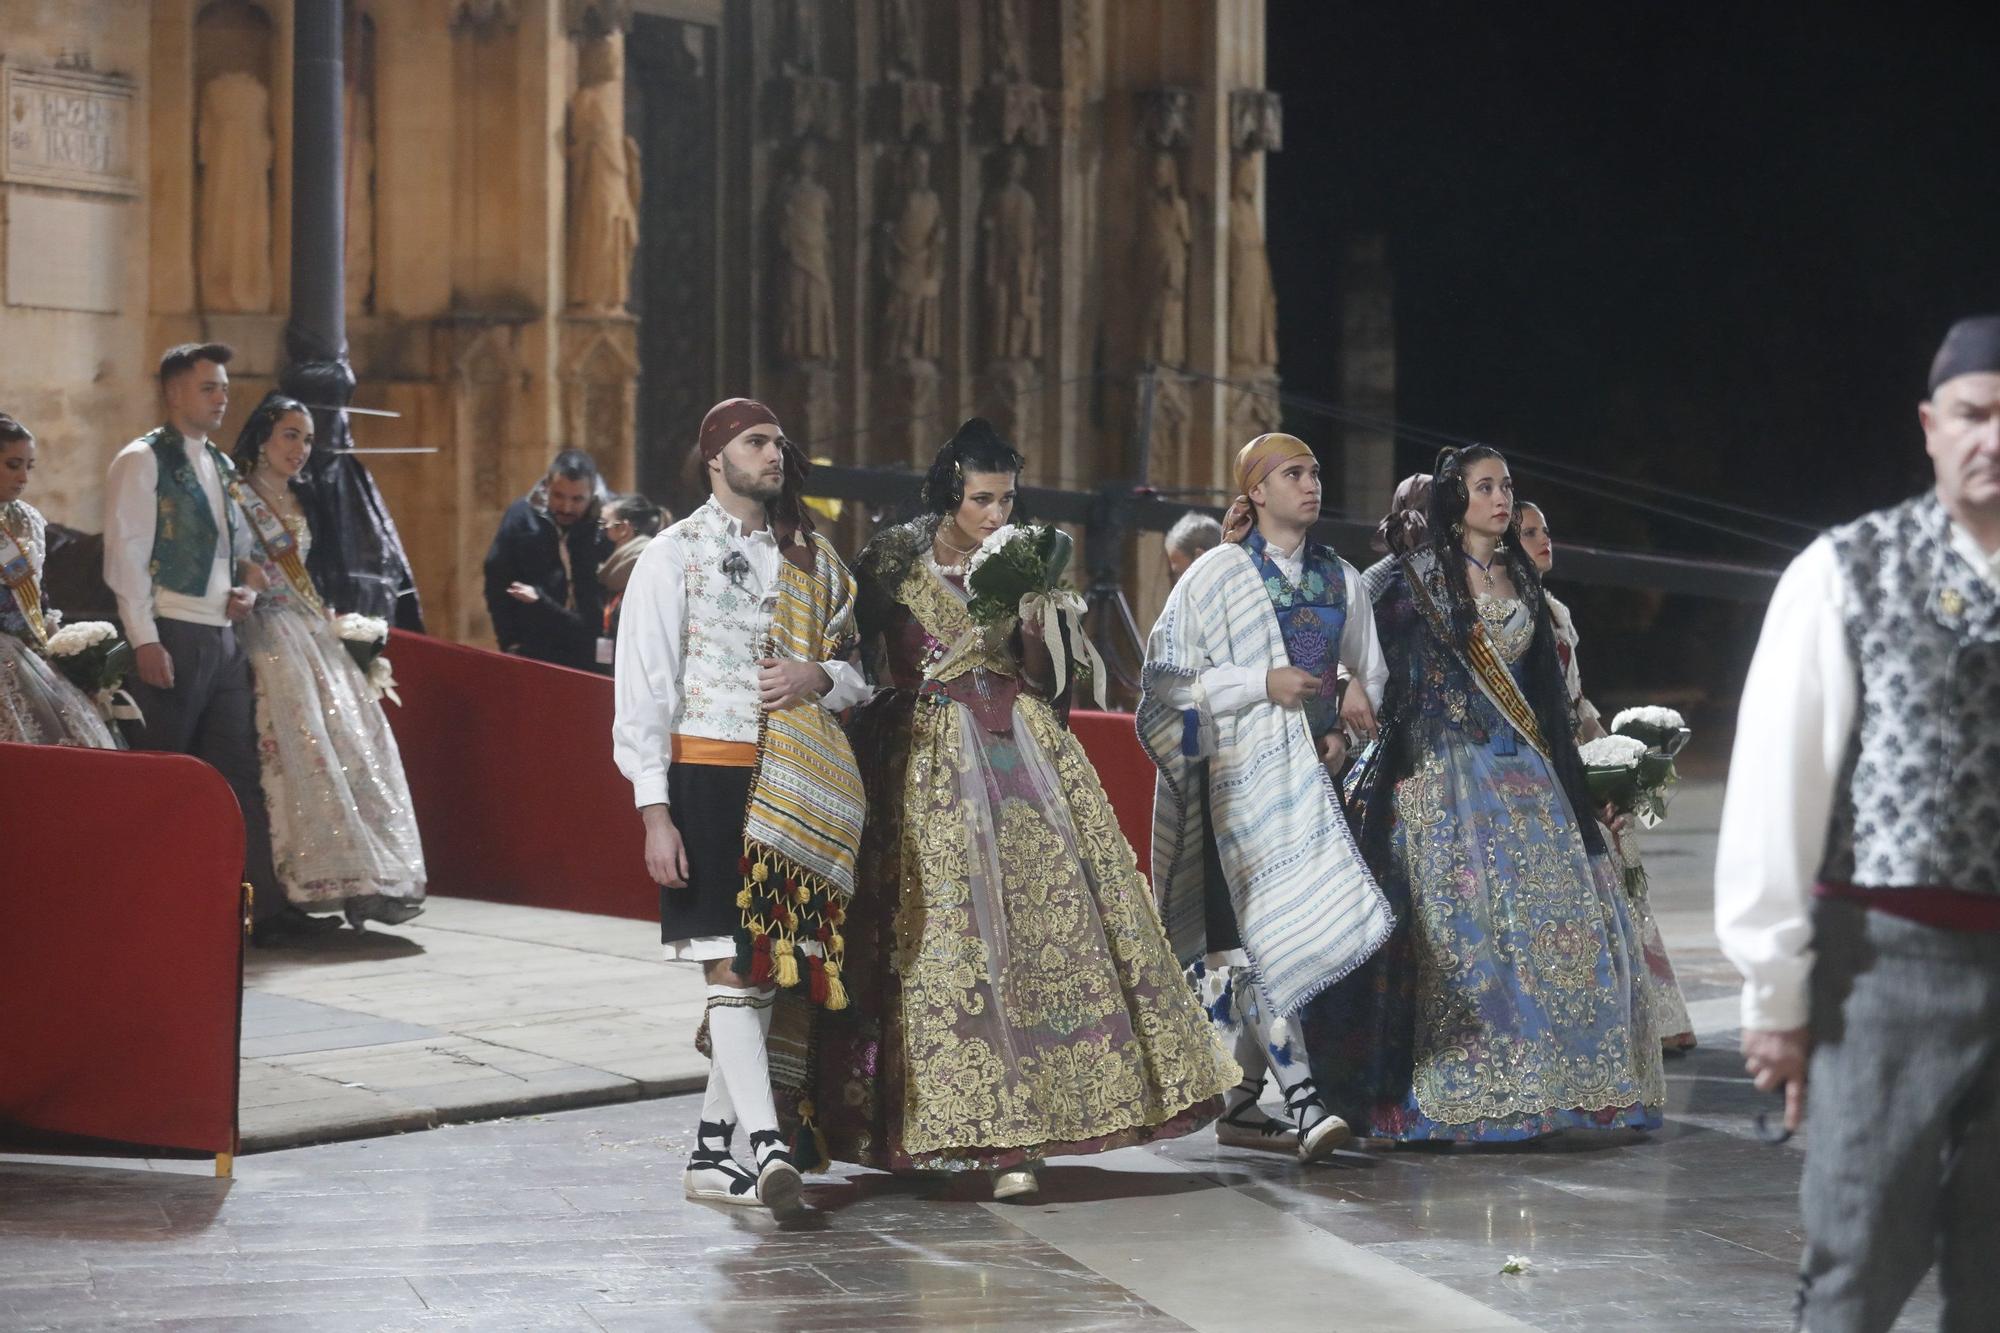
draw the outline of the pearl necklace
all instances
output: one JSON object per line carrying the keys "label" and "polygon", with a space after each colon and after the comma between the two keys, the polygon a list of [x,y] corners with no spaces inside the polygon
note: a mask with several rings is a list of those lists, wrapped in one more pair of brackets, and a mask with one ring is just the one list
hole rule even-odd
{"label": "pearl necklace", "polygon": [[[926,561],[932,569],[944,576],[966,577],[967,572],[963,557],[967,557],[979,549],[977,545],[962,550],[954,546],[940,534],[934,537],[933,545],[925,551]],[[960,563],[946,564],[939,562],[935,554],[935,547],[940,544],[961,557]]]}

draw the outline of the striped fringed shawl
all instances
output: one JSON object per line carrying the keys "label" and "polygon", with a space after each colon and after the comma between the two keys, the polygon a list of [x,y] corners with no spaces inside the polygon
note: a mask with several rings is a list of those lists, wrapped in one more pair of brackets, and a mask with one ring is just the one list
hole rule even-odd
{"label": "striped fringed shawl", "polygon": [[[855,865],[865,810],[863,788],[851,747],[836,718],[815,704],[762,714],[756,768],[746,814],[743,869],[745,883],[737,901],[744,913],[738,972],[788,988],[805,981],[812,1002],[837,1010],[848,1002],[840,979],[845,905],[855,891]],[[816,663],[845,657],[852,651],[854,580],[826,540],[813,533],[814,569],[809,573],[782,559],[768,646],[769,656]],[[798,945],[817,940],[820,950],[810,955]]]}
{"label": "striped fringed shawl", "polygon": [[[1200,557],[1176,585],[1149,639],[1137,720],[1140,736],[1158,766],[1152,848],[1155,891],[1170,939],[1185,964],[1205,952],[1203,826],[1213,826],[1243,945],[1262,991],[1276,1012],[1289,1016],[1368,958],[1388,938],[1393,924],[1389,906],[1361,857],[1301,712],[1263,703],[1196,724],[1161,697],[1170,677],[1190,680],[1212,666],[1235,665],[1267,670],[1289,665],[1280,629],[1264,586],[1241,547],[1226,544]],[[1202,809],[1200,778],[1206,765],[1209,810]],[[1213,726],[1213,746],[1189,743]]]}

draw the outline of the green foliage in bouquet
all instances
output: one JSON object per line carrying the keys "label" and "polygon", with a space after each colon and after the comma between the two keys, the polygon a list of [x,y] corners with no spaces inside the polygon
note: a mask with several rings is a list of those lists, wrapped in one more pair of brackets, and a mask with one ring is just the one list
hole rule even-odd
{"label": "green foliage in bouquet", "polygon": [[1646,828],[1656,827],[1665,817],[1673,786],[1678,782],[1675,758],[1691,738],[1691,732],[1681,714],[1669,708],[1647,706],[1623,710],[1614,719],[1610,730],[1613,735],[1636,741],[1647,748],[1639,764],[1640,797],[1635,810]]}
{"label": "green foliage in bouquet", "polygon": [[1022,598],[1033,594],[1048,593],[1061,586],[1061,578],[1073,557],[1074,543],[1067,533],[1056,526],[1023,526],[994,535],[1002,540],[995,547],[993,538],[974,555],[967,577],[968,614],[976,624],[993,628],[1017,616]]}
{"label": "green foliage in bouquet", "polygon": [[50,638],[47,658],[70,682],[87,695],[95,696],[103,691],[117,689],[133,668],[136,656],[130,644],[107,622],[89,621],[66,626]]}
{"label": "green foliage in bouquet", "polygon": [[102,690],[118,688],[134,668],[136,655],[129,643],[121,638],[101,649],[94,649],[80,655],[54,659],[57,666],[70,681],[86,693],[93,695]]}
{"label": "green foliage in bouquet", "polygon": [[1580,746],[1579,756],[1584,766],[1587,783],[1593,800],[1601,804],[1608,804],[1621,813],[1630,813],[1639,805],[1642,794],[1642,765],[1647,754],[1643,743],[1631,738],[1608,736]]}

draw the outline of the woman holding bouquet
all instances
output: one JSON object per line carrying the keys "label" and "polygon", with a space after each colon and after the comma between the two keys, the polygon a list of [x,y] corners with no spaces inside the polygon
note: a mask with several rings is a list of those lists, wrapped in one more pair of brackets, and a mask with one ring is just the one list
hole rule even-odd
{"label": "woman holding bouquet", "polygon": [[[1691,1018],[1656,921],[1650,909],[1646,875],[1635,837],[1629,829],[1612,833],[1610,848],[1625,870],[1624,883],[1641,936],[1643,956],[1651,979],[1654,1022],[1666,1052],[1683,1052],[1696,1046]],[[1583,694],[1577,657],[1578,634],[1569,608],[1551,594],[1545,593],[1563,674],[1575,739],[1582,744],[1607,734],[1597,710]],[[1517,519],[1522,545],[1536,567],[1538,576],[1546,576],[1553,567],[1553,542],[1545,512],[1534,502],[1521,502]]]}
{"label": "woman holding bouquet", "polygon": [[1398,927],[1388,947],[1306,1010],[1309,1059],[1327,1102],[1361,1134],[1406,1141],[1518,1141],[1568,1129],[1652,1128],[1658,1125],[1665,1084],[1637,925],[1603,841],[1574,740],[1547,598],[1517,530],[1511,476],[1499,452],[1478,446],[1444,452],[1436,466],[1424,545],[1399,560],[1375,608],[1389,666],[1379,756],[1360,784],[1363,849],[1395,911]]}
{"label": "woman holding bouquet", "polygon": [[57,633],[57,615],[41,602],[41,576],[46,555],[45,518],[22,498],[36,462],[37,443],[28,429],[9,415],[0,414],[0,741],[108,748],[123,748],[88,697],[44,660],[50,635]]}
{"label": "woman holding bouquet", "polygon": [[880,691],[850,725],[860,769],[874,779],[846,942],[851,1009],[821,1021],[816,1104],[833,1156],[886,1169],[991,1170],[996,1199],[1033,1194],[1039,1160],[1185,1134],[1212,1119],[1238,1074],[1183,980],[1142,876],[1089,760],[1057,711],[1072,682],[1057,675],[1082,644],[1052,653],[1043,616],[978,619],[968,589],[967,564],[1011,519],[1022,458],[984,419],[968,420],[938,454],[925,483],[926,516],[879,533],[857,562],[863,660]]}
{"label": "woman holding bouquet", "polygon": [[291,488],[312,451],[312,417],[297,400],[271,393],[253,413],[235,444],[235,497],[252,520],[264,577],[255,612],[238,630],[252,662],[261,771],[278,879],[291,903],[307,911],[340,909],[357,930],[368,921],[397,924],[420,914],[426,877],[422,850],[398,747],[368,678],[344,646],[304,565],[313,535]]}

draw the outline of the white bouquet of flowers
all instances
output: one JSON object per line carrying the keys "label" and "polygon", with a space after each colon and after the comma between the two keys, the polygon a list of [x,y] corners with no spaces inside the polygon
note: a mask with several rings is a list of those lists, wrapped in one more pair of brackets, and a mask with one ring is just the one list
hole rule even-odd
{"label": "white bouquet of flowers", "polygon": [[1593,740],[1580,747],[1579,751],[1593,799],[1609,804],[1621,813],[1631,813],[1640,797],[1640,766],[1648,751],[1645,743],[1631,737],[1613,734]]}
{"label": "white bouquet of flowers", "polygon": [[[1073,541],[1061,527],[1011,524],[1002,526],[982,542],[966,561],[967,612],[977,626],[994,631],[1016,620],[1037,624],[1051,653],[1058,683],[1068,679],[1071,669],[1092,694],[1099,709],[1104,706],[1105,674],[1101,660],[1082,629],[1086,602],[1062,579],[1075,551]],[[1076,650],[1076,661],[1070,662],[1070,646]]]}
{"label": "white bouquet of flowers", "polygon": [[51,664],[82,692],[91,697],[106,720],[144,720],[132,697],[120,687],[134,664],[135,653],[113,624],[101,621],[79,621],[56,630],[49,638],[45,652]]}
{"label": "white bouquet of flowers", "polygon": [[384,654],[389,632],[385,619],[350,612],[338,616],[334,622],[335,632],[364,675],[371,699],[378,702],[385,697],[400,706],[401,701],[397,692],[390,659]]}
{"label": "white bouquet of flowers", "polygon": [[1657,706],[1643,706],[1623,710],[1615,716],[1610,728],[1611,733],[1638,739],[1650,749],[1662,751],[1670,757],[1677,755],[1692,736],[1681,714],[1675,710]]}
{"label": "white bouquet of flowers", "polygon": [[1672,709],[1654,706],[1625,709],[1614,717],[1611,728],[1614,737],[1635,740],[1647,748],[1640,764],[1640,785],[1642,798],[1637,807],[1637,815],[1643,827],[1650,829],[1661,823],[1667,811],[1672,788],[1678,781],[1675,759],[1691,738],[1691,732],[1681,714]]}

